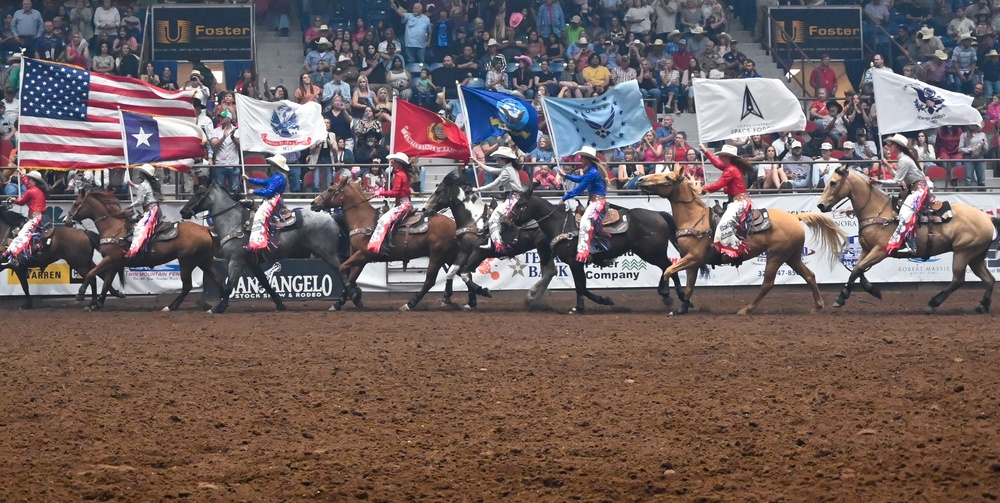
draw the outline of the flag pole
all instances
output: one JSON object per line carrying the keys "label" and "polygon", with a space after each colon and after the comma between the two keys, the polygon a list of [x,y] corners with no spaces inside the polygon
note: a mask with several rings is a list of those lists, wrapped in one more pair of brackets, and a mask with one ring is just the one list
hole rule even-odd
{"label": "flag pole", "polygon": [[134,203],[133,185],[131,169],[130,168],[129,152],[127,144],[127,134],[124,122],[123,112],[120,106],[118,108],[117,106],[122,136],[123,151],[124,155],[126,183],[128,187],[130,202]]}
{"label": "flag pole", "polygon": [[480,188],[479,177],[476,172],[475,159],[472,143],[472,139],[470,122],[468,112],[460,82],[456,80],[455,83],[458,93],[459,99],[462,109],[462,113],[465,114],[465,123],[463,128],[466,132],[470,155],[470,162],[472,166],[475,183],[477,188]]}
{"label": "flag pole", "polygon": [[[17,189],[18,198],[22,197],[21,185],[22,187],[22,180],[21,175],[25,174],[21,169],[21,164],[20,162],[22,157],[20,149],[18,149],[16,174],[18,174]],[[23,47],[20,51],[21,57],[21,68],[19,74],[19,79],[18,90],[24,89],[23,85],[24,81],[25,69],[27,65],[27,61],[24,56],[25,50]],[[22,138],[20,128],[21,121],[17,120],[17,139]],[[19,90],[19,97],[23,99],[23,95],[21,95]]]}
{"label": "flag pole", "polygon": [[[245,161],[242,144],[238,148],[241,176],[241,180],[244,191],[244,199],[249,195],[247,180],[245,177]],[[237,111],[237,115],[240,113],[240,99],[236,99],[235,104]],[[234,125],[234,131],[230,134],[235,134],[236,127]],[[235,94],[239,96],[240,92]],[[235,139],[233,139],[234,145],[235,143]],[[214,170],[212,174],[214,178]],[[211,148],[210,143],[208,148]],[[214,156],[213,161],[214,163]]]}
{"label": "flag pole", "polygon": [[[390,155],[394,153],[396,133],[397,113],[397,106],[396,99],[400,99],[397,95],[397,98],[392,100],[391,111],[392,120],[391,120],[389,152]],[[386,160],[388,165],[385,171],[386,175],[386,188],[391,191],[392,175],[392,166],[391,161]]]}
{"label": "flag pole", "polygon": [[[547,96],[542,98],[542,107],[548,132],[549,141],[551,143],[556,163],[556,168],[560,175],[564,175],[561,166],[561,157],[559,154],[556,140],[553,128],[550,121],[550,115],[547,106]],[[564,194],[566,193],[565,187],[563,183],[559,183],[560,186]]]}

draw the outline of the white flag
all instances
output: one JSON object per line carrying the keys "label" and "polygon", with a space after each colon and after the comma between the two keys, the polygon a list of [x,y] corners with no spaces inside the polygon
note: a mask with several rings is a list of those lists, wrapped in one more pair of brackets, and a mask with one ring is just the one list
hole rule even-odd
{"label": "white flag", "polygon": [[804,131],[806,124],[806,118],[797,99],[781,80],[775,79],[756,78],[740,79],[697,79],[693,81],[700,142],[707,142],[784,131]]}
{"label": "white flag", "polygon": [[973,97],[949,91],[887,71],[873,72],[873,82],[875,101],[878,112],[877,118],[880,134],[884,134],[931,129],[946,125],[961,125],[982,124],[982,116],[972,105]]}
{"label": "white flag", "polygon": [[237,114],[239,122],[241,148],[243,151],[282,154],[304,150],[326,138],[327,134],[322,115],[322,108],[318,103],[312,102],[302,105],[290,101],[268,102],[253,99],[236,93]]}

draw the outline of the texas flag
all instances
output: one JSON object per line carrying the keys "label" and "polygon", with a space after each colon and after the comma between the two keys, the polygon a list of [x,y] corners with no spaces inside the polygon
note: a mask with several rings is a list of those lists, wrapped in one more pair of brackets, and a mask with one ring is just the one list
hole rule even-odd
{"label": "texas flag", "polygon": [[131,165],[148,163],[155,164],[187,172],[194,163],[194,159],[205,157],[206,136],[202,129],[191,122],[165,117],[160,117],[122,111],[121,120],[123,128],[127,162]]}

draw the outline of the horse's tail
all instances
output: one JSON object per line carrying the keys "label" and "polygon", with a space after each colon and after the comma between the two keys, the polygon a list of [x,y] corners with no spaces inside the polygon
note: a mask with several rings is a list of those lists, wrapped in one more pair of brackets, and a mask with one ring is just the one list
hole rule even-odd
{"label": "horse's tail", "polygon": [[847,235],[833,219],[820,213],[813,212],[797,214],[797,218],[820,236],[819,242],[827,254],[830,261],[831,267],[835,267],[839,259],[839,253],[847,243]]}
{"label": "horse's tail", "polygon": [[[669,212],[661,211],[659,213],[666,222],[668,226],[668,238],[670,242],[679,253],[681,253],[681,249],[677,237],[677,226],[675,221]],[[703,278],[707,278],[710,273],[709,267],[703,264],[699,269],[700,274]]]}

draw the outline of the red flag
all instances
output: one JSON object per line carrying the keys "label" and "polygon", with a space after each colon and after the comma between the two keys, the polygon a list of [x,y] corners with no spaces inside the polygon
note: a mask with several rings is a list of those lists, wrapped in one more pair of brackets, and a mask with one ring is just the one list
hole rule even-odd
{"label": "red flag", "polygon": [[400,99],[396,99],[396,112],[393,117],[393,148],[395,152],[401,152],[413,157],[447,158],[462,162],[468,161],[470,157],[470,149],[466,135],[457,125],[428,110]]}

